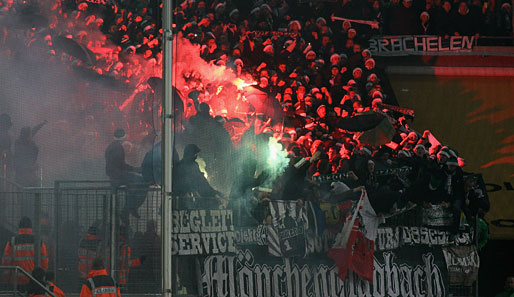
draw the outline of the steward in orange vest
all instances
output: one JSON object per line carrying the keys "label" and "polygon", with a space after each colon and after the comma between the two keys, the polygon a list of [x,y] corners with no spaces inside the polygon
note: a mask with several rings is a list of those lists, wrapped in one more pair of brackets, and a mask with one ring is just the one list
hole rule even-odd
{"label": "steward in orange vest", "polygon": [[83,285],[81,290],[80,297],[121,297],[120,291],[113,278],[107,274],[102,258],[96,257],[93,262],[92,269],[88,275],[87,279]]}
{"label": "steward in orange vest", "polygon": [[120,263],[119,278],[118,280],[120,285],[125,286],[127,282],[131,266],[133,267],[141,266],[146,257],[142,256],[139,258],[132,259],[132,251],[130,245],[127,243],[128,239],[128,233],[125,227],[121,225],[120,230]]}
{"label": "steward in orange vest", "polygon": [[[35,239],[32,233],[32,227],[31,220],[27,217],[23,217],[19,223],[18,235],[12,237],[10,241],[6,244],[2,260],[2,265],[9,266],[19,266],[27,272],[32,273],[34,269],[35,265],[34,261],[35,257]],[[41,241],[40,252],[40,261],[39,266],[44,270],[48,269],[49,261],[45,244]],[[24,286],[29,284],[29,278],[18,272],[17,283],[19,285]],[[5,282],[14,283],[12,272],[6,271],[3,277]]]}
{"label": "steward in orange vest", "polygon": [[93,262],[94,258],[101,256],[101,252],[100,250],[102,238],[98,233],[97,228],[93,226],[89,227],[89,228],[85,238],[82,239],[79,244],[78,255],[78,275],[79,279],[85,280],[90,272]]}

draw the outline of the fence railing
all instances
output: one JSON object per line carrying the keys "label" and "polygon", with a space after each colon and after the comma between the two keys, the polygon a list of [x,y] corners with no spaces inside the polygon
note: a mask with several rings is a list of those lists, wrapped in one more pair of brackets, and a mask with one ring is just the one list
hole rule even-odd
{"label": "fence railing", "polygon": [[48,296],[55,297],[57,296],[51,291],[44,285],[37,280],[30,274],[19,266],[0,266],[0,275],[9,275],[13,282],[11,283],[12,287],[10,290],[7,285],[4,289],[0,289],[0,294],[12,294],[13,297],[20,296],[25,296],[19,290],[17,282],[18,276],[22,275],[28,278],[31,282],[39,287],[45,291]]}

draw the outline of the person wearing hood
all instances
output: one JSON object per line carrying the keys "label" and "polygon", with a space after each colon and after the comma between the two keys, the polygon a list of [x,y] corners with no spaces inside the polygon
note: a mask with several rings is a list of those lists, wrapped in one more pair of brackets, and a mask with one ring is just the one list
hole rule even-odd
{"label": "person wearing hood", "polygon": [[182,160],[177,164],[176,171],[174,189],[174,193],[180,196],[186,196],[203,199],[208,198],[221,198],[221,193],[214,189],[209,183],[204,174],[201,170],[196,160],[201,149],[195,144],[189,144],[185,147]]}

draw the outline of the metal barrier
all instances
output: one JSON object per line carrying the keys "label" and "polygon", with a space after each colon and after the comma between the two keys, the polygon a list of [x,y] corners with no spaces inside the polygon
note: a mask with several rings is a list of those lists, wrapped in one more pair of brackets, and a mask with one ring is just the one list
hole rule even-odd
{"label": "metal barrier", "polygon": [[[30,274],[20,267],[18,266],[0,266],[0,275],[5,275],[4,273],[12,274],[12,278],[14,281],[12,284],[12,290],[4,290],[0,289],[0,295],[5,294],[12,294],[13,297],[20,296],[26,296],[18,291],[18,287],[17,280],[19,273],[27,277],[33,283],[44,290],[49,296],[56,297],[46,286],[42,284],[37,280]],[[12,272],[5,271],[7,270],[12,271]]]}

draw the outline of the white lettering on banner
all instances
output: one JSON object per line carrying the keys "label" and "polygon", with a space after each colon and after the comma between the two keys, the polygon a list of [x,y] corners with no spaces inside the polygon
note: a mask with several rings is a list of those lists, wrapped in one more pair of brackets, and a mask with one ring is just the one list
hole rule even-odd
{"label": "white lettering on banner", "polygon": [[372,38],[368,41],[370,45],[369,50],[375,54],[395,55],[414,54],[422,54],[438,52],[461,51],[468,51],[472,50],[475,39],[475,36],[452,36],[448,38],[445,38],[441,36],[378,36]]}
{"label": "white lettering on banner", "polygon": [[446,292],[443,277],[439,268],[434,262],[434,256],[430,253],[421,254],[422,264],[414,265],[395,263],[396,256],[391,252],[383,252],[383,264],[375,258],[374,263],[374,285],[362,280],[351,271],[345,281],[341,281],[338,276],[338,271],[336,267],[323,264],[313,265],[299,265],[288,258],[284,258],[283,264],[256,264],[253,254],[248,250],[238,252],[237,257],[220,255],[207,257],[204,263],[204,271],[202,277],[203,296],[240,297],[238,296],[251,297],[265,296],[274,297],[396,297],[400,296],[419,297],[444,297]]}
{"label": "white lettering on banner", "polygon": [[427,46],[427,51],[431,52],[433,51],[437,51],[439,50],[437,46],[438,42],[437,44],[438,37],[428,37],[424,40],[426,40]]}
{"label": "white lettering on banner", "polygon": [[225,253],[232,253],[236,252],[234,240],[235,235],[233,223],[232,210],[180,210],[172,212],[172,217],[173,224],[172,231],[172,255],[193,255]]}
{"label": "white lettering on banner", "polygon": [[[425,52],[426,50],[425,40],[424,38],[414,37],[414,47],[415,51],[420,51]],[[421,46],[421,49],[419,49],[419,46]]]}
{"label": "white lettering on banner", "polygon": [[[451,232],[432,228],[422,227],[416,227],[398,226],[394,228],[389,227],[385,227],[377,229],[377,237],[375,241],[375,251],[382,251],[393,250],[405,245],[417,245],[440,246],[451,244],[450,239],[450,233]],[[455,239],[454,244],[461,245],[467,245],[473,242],[472,233],[460,233]]]}
{"label": "white lettering on banner", "polygon": [[378,41],[375,39],[370,39],[369,42],[368,49],[372,52],[377,52],[378,50]]}
{"label": "white lettering on banner", "polygon": [[267,245],[268,241],[267,240],[267,232],[268,228],[264,225],[259,225],[255,228],[256,227],[245,229],[239,229],[234,232],[234,238],[236,245],[254,244],[261,245]]}
{"label": "white lettering on banner", "polygon": [[402,39],[403,45],[404,50],[407,51],[414,51],[414,48],[410,47],[407,46],[407,42],[411,43],[414,40],[413,37],[408,36]]}

